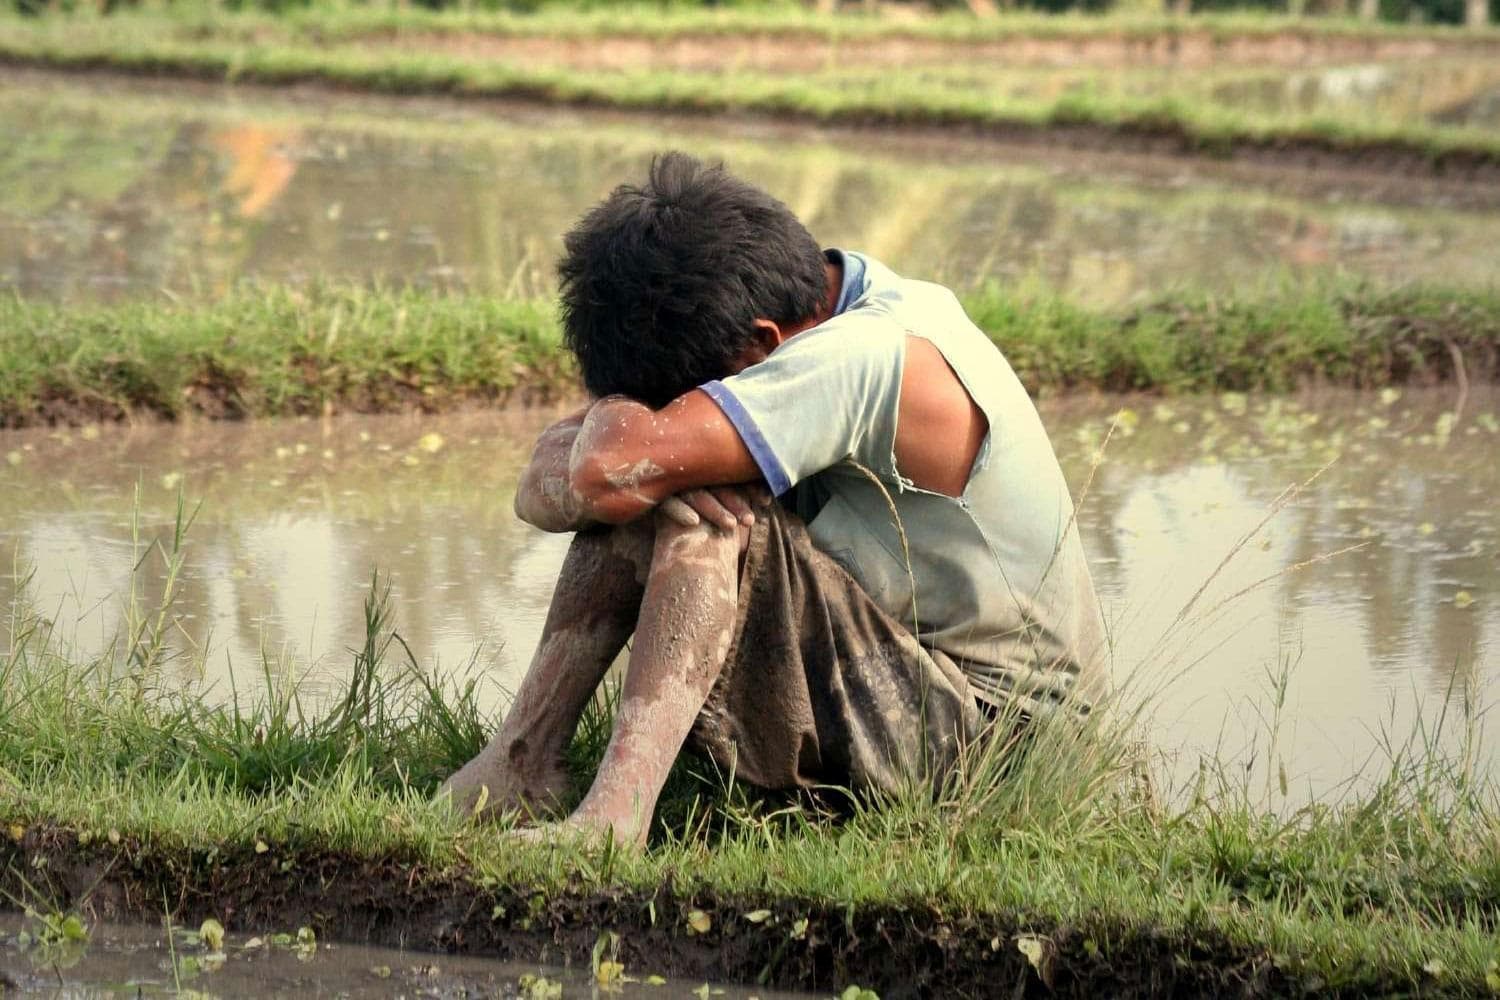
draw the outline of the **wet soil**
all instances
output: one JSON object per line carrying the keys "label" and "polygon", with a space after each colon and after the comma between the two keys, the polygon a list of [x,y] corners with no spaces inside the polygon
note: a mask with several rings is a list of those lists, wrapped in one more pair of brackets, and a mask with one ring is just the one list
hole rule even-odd
{"label": "wet soil", "polygon": [[[906,906],[836,907],[789,898],[745,899],[679,894],[668,884],[657,890],[580,890],[547,897],[526,886],[487,886],[463,868],[441,871],[405,858],[370,859],[330,852],[254,853],[248,849],[176,850],[131,839],[80,845],[73,832],[42,824],[0,844],[0,892],[6,897],[103,921],[160,921],[165,901],[174,922],[191,926],[212,915],[234,931],[311,926],[322,939],[586,967],[602,929],[621,935],[620,958],[629,972],[828,991],[855,981],[887,998],[918,996],[1265,996],[1299,994],[1313,984],[1296,983],[1275,967],[1269,953],[1236,946],[1209,934],[1173,935],[1146,926],[1058,925],[1017,914],[975,916],[945,912],[917,901]],[[1041,936],[1044,950],[1037,968],[1015,947],[1017,934]],[[688,935],[686,913],[700,908],[712,921],[707,933]],[[772,916],[752,923],[745,915],[763,908]]]}

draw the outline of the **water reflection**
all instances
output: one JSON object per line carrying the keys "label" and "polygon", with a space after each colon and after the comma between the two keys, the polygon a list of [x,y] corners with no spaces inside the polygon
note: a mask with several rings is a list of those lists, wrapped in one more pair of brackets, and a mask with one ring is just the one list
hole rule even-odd
{"label": "water reflection", "polygon": [[[1368,752],[1382,723],[1404,734],[1424,710],[1432,718],[1450,693],[1485,693],[1500,659],[1500,465],[1500,389],[1475,390],[1456,420],[1450,391],[1183,400],[1073,398],[1043,402],[1043,413],[1076,491],[1089,486],[1079,519],[1116,642],[1116,675],[1159,693],[1158,738],[1187,752],[1218,745],[1239,753],[1255,738],[1269,677],[1290,664],[1293,729],[1282,741],[1308,787],[1326,791]],[[517,413],[17,432],[0,435],[0,541],[36,570],[31,596],[83,649],[101,649],[120,622],[139,546],[132,542],[131,513],[139,489],[143,541],[167,534],[179,485],[204,504],[189,541],[175,669],[228,695],[231,672],[241,692],[256,685],[260,662],[313,664],[312,685],[345,668],[361,637],[361,603],[374,568],[390,574],[402,633],[425,661],[462,671],[476,653],[493,698],[517,680],[534,646],[566,540],[520,526],[509,511],[516,475],[532,438],[553,412]],[[138,595],[149,606],[161,595],[160,557],[152,555]],[[1308,484],[1257,530],[1288,485]],[[1102,465],[1089,472],[1112,423],[1115,428]]]}
{"label": "water reflection", "polygon": [[1376,201],[1365,178],[1303,190],[1287,176],[1249,187],[1230,184],[1203,162],[1149,170],[1057,152],[1027,162],[1002,159],[993,145],[956,154],[944,144],[897,151],[882,137],[826,139],[809,132],[759,141],[706,131],[665,130],[556,115],[508,118],[472,108],[436,113],[430,105],[295,102],[262,94],[202,90],[173,97],[137,84],[113,84],[106,100],[83,84],[32,75],[0,90],[0,129],[16,139],[0,150],[0,284],[36,296],[82,299],[140,294],[215,294],[248,277],[296,282],[326,276],[479,288],[512,295],[549,294],[561,231],[616,182],[641,174],[652,151],[673,144],[724,161],[785,199],[824,242],[864,248],[902,270],[967,288],[988,281],[1041,281],[1084,301],[1113,304],[1176,287],[1243,290],[1250,285],[1350,274],[1382,281],[1490,285],[1500,274],[1492,246],[1500,205],[1456,207],[1446,190],[1403,181],[1400,205]]}
{"label": "water reflection", "polygon": [[[35,944],[37,921],[14,914],[0,914],[0,962],[7,997],[66,998],[232,996],[273,998],[338,997],[347,1000],[373,1000],[401,996],[463,1000],[475,997],[531,995],[520,984],[542,978],[550,996],[573,998],[689,996],[703,981],[664,980],[643,982],[660,970],[626,968],[627,979],[601,989],[587,963],[572,968],[337,942],[319,942],[309,949],[276,941],[278,933],[290,938],[295,928],[258,928],[258,934],[228,933],[217,959],[183,928],[173,928],[171,941],[164,927],[90,922],[88,941],[54,945]],[[805,993],[715,985],[712,995],[727,1000],[790,1000]]]}

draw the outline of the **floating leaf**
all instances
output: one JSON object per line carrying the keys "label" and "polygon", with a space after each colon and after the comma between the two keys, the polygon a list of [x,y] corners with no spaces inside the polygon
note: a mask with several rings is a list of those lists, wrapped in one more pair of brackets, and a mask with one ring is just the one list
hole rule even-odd
{"label": "floating leaf", "polygon": [[1459,609],[1466,609],[1474,604],[1475,600],[1471,592],[1467,590],[1459,590],[1454,597],[1454,606]]}
{"label": "floating leaf", "polygon": [[769,919],[772,915],[772,911],[765,909],[758,909],[745,914],[744,917],[749,922],[757,924],[762,923]]}
{"label": "floating leaf", "polygon": [[667,980],[659,975],[653,974],[645,977],[643,983],[650,986],[659,986],[666,985]]}
{"label": "floating leaf", "polygon": [[711,929],[712,923],[711,918],[703,910],[695,909],[689,912],[686,918],[690,933],[705,934]]}
{"label": "floating leaf", "polygon": [[87,939],[87,927],[77,914],[68,914],[59,923],[58,927],[61,940],[68,942],[79,942]]}
{"label": "floating leaf", "polygon": [[382,965],[371,967],[370,972],[378,978],[382,979],[386,979],[390,978],[392,971],[389,966]]}
{"label": "floating leaf", "polygon": [[298,929],[296,937],[297,943],[300,947],[309,948],[316,946],[316,936],[314,931],[310,927],[304,926]]}
{"label": "floating leaf", "polygon": [[254,849],[256,854],[265,854],[270,850],[269,845],[264,841],[258,839],[255,843]]}
{"label": "floating leaf", "polygon": [[789,936],[793,939],[804,939],[808,926],[808,920],[805,918],[800,918],[792,924]]}
{"label": "floating leaf", "polygon": [[219,921],[213,918],[203,920],[199,930],[200,941],[209,952],[221,952],[224,943],[225,929]]}
{"label": "floating leaf", "polygon": [[542,976],[530,974],[520,976],[519,983],[521,994],[529,1000],[555,1000],[562,996],[562,984]]}
{"label": "floating leaf", "polygon": [[[591,965],[596,981],[602,985],[618,981],[623,970],[623,965],[616,961],[619,944],[618,935],[608,929],[600,933],[592,950]],[[606,966],[612,967],[606,970]]]}
{"label": "floating leaf", "polygon": [[1417,530],[1420,535],[1427,536],[1433,534],[1436,530],[1436,526],[1431,522],[1422,522],[1417,526]]}
{"label": "floating leaf", "polygon": [[1385,406],[1390,406],[1400,399],[1402,394],[1398,389],[1392,387],[1388,387],[1381,390],[1379,397],[1381,404]]}
{"label": "floating leaf", "polygon": [[434,432],[430,432],[421,436],[419,440],[418,445],[422,450],[428,453],[436,453],[444,447],[445,443],[445,439],[440,433]]}

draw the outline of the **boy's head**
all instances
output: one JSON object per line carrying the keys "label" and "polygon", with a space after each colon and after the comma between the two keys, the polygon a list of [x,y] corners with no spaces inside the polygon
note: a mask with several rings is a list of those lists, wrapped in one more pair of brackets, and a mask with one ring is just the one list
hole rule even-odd
{"label": "boy's head", "polygon": [[565,254],[559,266],[565,342],[578,359],[586,386],[594,395],[625,394],[657,408],[702,383],[731,374],[757,336],[756,320],[768,320],[784,328],[799,325],[816,314],[827,290],[824,258],[815,240],[783,203],[716,166],[708,167],[686,154],[672,152],[655,158],[644,186],[621,185],[591,211],[565,236]]}

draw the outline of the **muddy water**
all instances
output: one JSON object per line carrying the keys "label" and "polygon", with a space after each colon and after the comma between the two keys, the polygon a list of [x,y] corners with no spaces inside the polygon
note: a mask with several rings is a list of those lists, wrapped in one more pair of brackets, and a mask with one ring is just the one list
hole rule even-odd
{"label": "muddy water", "polygon": [[[905,272],[967,289],[991,281],[1049,286],[1087,303],[1116,304],[1181,287],[1234,290],[1347,274],[1384,282],[1424,281],[1487,287],[1500,278],[1492,237],[1500,227],[1500,194],[1486,187],[1387,176],[1379,169],[1346,175],[1184,161],[1017,149],[950,136],[922,138],[748,124],[635,120],[466,105],[129,82],[91,82],[9,73],[0,86],[0,289],[59,299],[212,295],[249,278],[297,282],[325,276],[481,289],[506,294],[549,294],[561,231],[617,182],[641,174],[653,151],[672,145],[722,160],[790,203],[824,243],[865,249]],[[1234,76],[1224,101],[1272,108],[1295,79]],[[1306,86],[1317,91],[1382,86],[1383,77],[1330,83],[1325,74]]]}
{"label": "muddy water", "polygon": [[[315,943],[298,947],[293,934],[226,934],[221,951],[214,954],[181,928],[150,927],[98,925],[88,927],[86,940],[56,944],[38,943],[39,920],[0,913],[0,991],[7,997],[44,997],[71,1000],[112,997],[254,997],[275,998],[337,997],[355,1000],[398,996],[463,1000],[476,997],[525,996],[572,997],[687,997],[704,984],[670,979],[645,983],[652,971],[625,968],[623,981],[611,983],[607,992],[598,987],[590,968],[556,968],[467,957],[436,955],[342,943]],[[713,986],[706,995],[731,1000],[791,998],[803,994]]]}
{"label": "muddy water", "polygon": [[[1179,400],[1077,398],[1042,403],[1043,414],[1076,492],[1088,487],[1079,520],[1116,643],[1115,675],[1134,692],[1153,695],[1155,740],[1189,770],[1201,750],[1264,762],[1273,678],[1290,675],[1277,746],[1296,789],[1330,792],[1374,751],[1382,729],[1403,735],[1467,691],[1488,698],[1500,659],[1500,389],[1474,389],[1456,416],[1452,389],[1248,400],[1237,395]],[[178,489],[203,502],[189,537],[179,592],[176,677],[221,697],[259,685],[262,662],[302,675],[311,692],[346,669],[361,638],[363,599],[376,568],[391,581],[400,631],[424,663],[478,678],[491,705],[519,679],[535,643],[566,540],[520,526],[509,513],[517,472],[531,438],[553,414],[527,413],[108,428],[0,434],[0,547],[34,570],[29,596],[79,648],[102,649],[124,622],[132,570],[146,543],[166,535]],[[163,584],[160,553],[148,553],[138,594],[145,606],[160,600]],[[1253,534],[1288,486],[1302,483],[1327,468]],[[1090,469],[1111,425],[1116,429],[1091,480]],[[10,601],[14,583],[0,580],[0,606]],[[139,489],[140,542],[130,526]]]}

